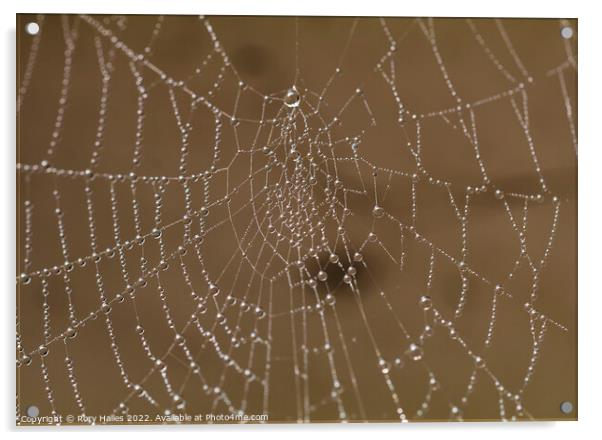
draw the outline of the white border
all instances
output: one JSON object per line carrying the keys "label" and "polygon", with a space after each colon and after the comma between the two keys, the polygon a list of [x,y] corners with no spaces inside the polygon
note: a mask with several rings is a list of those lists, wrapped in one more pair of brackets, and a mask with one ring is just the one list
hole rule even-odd
{"label": "white border", "polygon": [[2,428],[10,436],[15,435],[14,420],[14,339],[15,213],[15,13],[22,12],[137,13],[271,15],[350,15],[548,17],[578,17],[579,24],[579,295],[579,422],[501,424],[497,423],[451,424],[369,425],[340,426],[336,425],[270,426],[125,427],[86,429],[20,429],[22,435],[63,436],[68,432],[97,436],[124,436],[140,432],[146,437],[161,438],[171,431],[176,435],[245,436],[244,440],[269,436],[300,438],[321,434],[360,438],[369,434],[383,436],[437,436],[444,440],[478,438],[497,439],[520,438],[541,436],[548,440],[574,438],[591,438],[602,431],[598,423],[598,409],[602,409],[602,367],[600,349],[601,345],[602,291],[597,276],[601,259],[600,223],[602,147],[598,130],[602,113],[600,46],[602,42],[602,15],[594,0],[547,1],[507,0],[488,1],[450,0],[435,1],[429,0],[372,0],[339,2],[320,0],[167,0],[161,2],[149,0],[100,0],[94,3],[62,0],[22,0],[11,4],[6,0],[0,0],[0,19],[2,30],[0,68],[2,91],[0,130],[4,137],[2,151],[2,205],[4,214],[0,218],[5,246],[2,253],[1,276],[5,289],[0,292],[4,334],[0,377],[3,381],[0,393]]}

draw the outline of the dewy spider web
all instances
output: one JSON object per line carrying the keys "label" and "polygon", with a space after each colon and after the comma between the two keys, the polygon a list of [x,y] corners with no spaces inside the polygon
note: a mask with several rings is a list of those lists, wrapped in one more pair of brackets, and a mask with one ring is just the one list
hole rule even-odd
{"label": "dewy spider web", "polygon": [[[265,95],[239,72],[211,18],[94,16],[36,17],[41,32],[32,38],[19,79],[17,106],[19,122],[19,246],[17,288],[17,422],[34,403],[44,415],[82,415],[78,423],[165,422],[155,415],[227,413],[232,421],[265,421],[249,417],[264,413],[272,421],[320,421],[514,419],[551,417],[529,410],[527,391],[545,359],[551,375],[543,386],[558,385],[552,358],[541,359],[544,340],[564,341],[574,337],[575,328],[548,312],[541,280],[557,242],[561,223],[562,197],[545,178],[539,145],[532,133],[529,99],[536,82],[558,79],[560,125],[575,160],[577,141],[572,84],[566,80],[577,68],[572,43],[565,41],[562,64],[533,79],[503,20],[489,21],[488,34],[479,20],[455,20],[505,87],[471,100],[461,98],[441,47],[437,19],[349,19],[336,64],[319,89],[310,87],[299,64],[304,48],[298,20],[294,20],[294,80],[286,89]],[[485,141],[478,122],[491,107],[512,117],[498,120],[521,128],[512,148],[522,150],[533,183],[525,192],[492,178],[488,151],[503,148]],[[405,80],[404,43],[411,37],[421,39],[452,104],[427,111],[415,111],[405,98],[411,87]],[[195,71],[184,76],[173,75],[154,58],[169,21],[192,22],[202,34]],[[493,224],[510,228],[491,240],[487,254],[499,254],[508,240],[512,257],[508,270],[488,272],[471,253],[472,218],[484,201],[492,206]],[[459,139],[476,173],[469,182],[459,173],[444,177],[427,161],[431,129]],[[372,23],[380,51],[376,62],[352,88],[344,65],[365,21]],[[452,213],[454,242],[420,227],[421,193]],[[44,132],[44,153],[28,154],[27,132],[42,129],[26,114],[36,95],[38,106],[55,104],[50,137]],[[80,94],[88,109],[72,132],[94,128],[81,144],[68,136],[70,105]],[[378,160],[374,138],[388,116],[396,129],[392,149]],[[35,84],[52,62],[62,66],[53,92]],[[50,38],[60,39],[62,58],[42,56]],[[111,124],[123,119],[126,134],[110,137]],[[86,78],[76,69],[78,56],[93,67]],[[145,172],[147,155],[157,170],[166,163],[166,173]],[[158,130],[149,120],[155,111],[165,115]],[[532,223],[543,238],[531,244]],[[132,41],[131,24],[145,42]],[[153,145],[153,132],[166,137]],[[143,32],[135,24],[152,22]]]}

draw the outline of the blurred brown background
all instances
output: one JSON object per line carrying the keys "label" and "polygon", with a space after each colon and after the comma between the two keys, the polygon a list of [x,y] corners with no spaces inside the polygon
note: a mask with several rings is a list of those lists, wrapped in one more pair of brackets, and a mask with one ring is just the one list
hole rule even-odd
{"label": "blurred brown background", "polygon": [[[408,120],[401,131],[391,88],[374,68],[390,46],[378,18],[360,18],[349,39],[355,18],[317,17],[207,17],[241,80],[250,86],[237,97],[238,80],[227,67],[218,87],[209,95],[223,65],[203,24],[197,17],[165,16],[148,59],[172,78],[185,80],[189,88],[231,115],[236,105],[240,126],[234,127],[224,118],[219,168],[235,158],[226,180],[223,172],[212,176],[209,199],[216,202],[249,175],[249,155],[235,156],[236,145],[257,148],[255,171],[266,162],[254,136],[261,113],[263,100],[249,89],[280,98],[294,82],[298,64],[302,108],[322,91],[338,66],[341,70],[326,94],[319,114],[330,121],[360,86],[376,122],[372,127],[366,109],[355,100],[340,117],[342,123],[331,131],[338,140],[365,131],[357,154],[376,166],[412,174],[417,166],[405,143],[415,141],[416,124]],[[577,21],[568,21],[575,34],[567,43],[561,37],[559,19],[505,19],[501,20],[533,82],[523,79],[492,18],[472,20],[496,58],[527,88],[531,137],[549,189],[542,203],[528,203],[527,249],[534,262],[542,258],[553,219],[553,195],[561,201],[558,227],[547,265],[541,270],[536,309],[568,330],[549,325],[532,378],[521,401],[528,413],[518,414],[512,402],[505,400],[507,416],[548,420],[576,418],[577,392],[577,163],[558,75],[546,73],[567,60],[566,43],[576,55]],[[422,420],[448,420],[451,406],[461,406],[464,420],[499,420],[498,393],[489,377],[479,370],[474,390],[465,406],[460,401],[475,365],[440,325],[424,344],[424,361],[413,362],[404,355],[408,343],[378,293],[384,290],[396,315],[417,342],[425,321],[417,299],[425,294],[430,251],[408,235],[405,240],[406,266],[402,272],[378,243],[368,243],[362,251],[367,269],[357,264],[362,302],[374,337],[386,361],[403,358],[404,368],[391,367],[391,377],[408,417],[413,420],[428,391],[427,364],[440,383]],[[291,325],[290,309],[317,302],[310,290],[290,289],[285,276],[273,284],[272,320],[245,312],[239,324],[242,333],[267,337],[269,321],[272,326],[271,354],[259,343],[249,363],[250,343],[231,349],[231,358],[265,378],[267,355],[271,356],[268,394],[257,380],[245,387],[245,376],[228,366],[192,325],[183,333],[208,382],[215,385],[226,370],[222,387],[237,408],[246,400],[246,413],[268,413],[271,422],[296,422],[300,416],[315,421],[339,421],[339,413],[332,392],[331,367],[323,350],[322,325],[315,310],[307,314],[306,328],[299,313]],[[471,276],[466,306],[455,326],[463,340],[486,358],[487,366],[508,390],[517,392],[526,373],[533,342],[523,304],[528,301],[533,279],[524,259],[512,281],[506,280],[519,253],[519,241],[501,201],[489,190],[470,199],[467,264],[479,277]],[[40,172],[18,172],[18,272],[23,272],[24,200],[33,202],[32,271],[63,264],[52,194],[55,183],[60,192],[71,260],[91,255],[83,177],[58,177]],[[398,421],[397,415],[354,296],[344,284],[334,289],[339,328],[331,306],[325,308],[325,325],[331,337],[334,362],[342,384],[341,400],[351,421],[362,421],[348,366],[352,365],[368,421]],[[135,141],[137,92],[127,56],[116,50],[108,97],[108,110],[101,155],[92,186],[99,249],[115,246],[108,180],[101,174],[129,174]],[[75,16],[67,17],[70,28],[79,27],[64,123],[52,167],[84,171],[88,166],[97,127],[101,84],[93,26]],[[60,16],[46,15],[36,65],[18,117],[17,162],[38,165],[46,156],[60,94],[65,46]],[[475,108],[476,125],[481,156],[492,184],[508,193],[539,194],[540,188],[526,138],[507,97]],[[405,108],[419,115],[454,107],[430,45],[415,18],[386,18],[386,23],[396,41],[394,82]],[[110,414],[132,391],[120,380],[103,314],[80,327],[75,338],[67,340],[87,415]],[[490,61],[464,19],[434,19],[437,47],[459,96],[469,104],[515,87]],[[234,230],[241,235],[253,214],[248,186],[230,200],[231,210],[243,209],[233,220],[211,231],[201,245],[208,274],[220,280],[220,304],[228,292],[268,310],[269,287],[244,263],[238,278],[235,273],[241,259]],[[140,67],[149,95],[145,115],[140,176],[177,176],[181,140],[166,84],[148,68]],[[449,180],[456,200],[462,206],[466,186],[482,184],[473,148],[464,136],[439,117],[421,119],[422,166],[435,178]],[[460,227],[445,189],[418,181],[416,231],[455,258],[460,257]],[[368,195],[348,194],[348,205],[354,213],[345,224],[351,248],[361,247],[371,229],[373,200],[371,168],[341,161],[338,171],[346,188],[361,189],[361,179],[368,183]],[[132,382],[137,384],[152,367],[137,335],[132,300],[113,305],[110,316],[124,365]],[[136,308],[153,353],[166,354],[175,336],[166,323],[155,281],[136,289]],[[42,301],[40,277],[32,277],[30,284],[18,284],[18,329],[26,354],[36,350],[42,342]],[[205,395],[198,377],[188,377],[190,369],[180,347],[165,359],[170,382],[181,394],[189,414],[211,412],[214,396]],[[213,152],[214,116],[200,104],[192,116],[187,174],[207,172]],[[452,319],[461,292],[458,270],[448,259],[437,256],[430,297],[444,319]],[[51,343],[45,360],[58,414],[79,414],[65,367],[63,341]],[[155,16],[94,17],[136,53],[142,52],[158,20]],[[50,413],[37,353],[30,364],[17,369],[18,406],[22,413],[35,404],[43,416]],[[412,209],[409,179],[380,172],[376,178],[378,194],[388,193],[381,205],[400,221],[410,224]],[[160,275],[176,328],[184,327],[194,305],[177,262]],[[92,263],[68,272],[79,319],[100,307]],[[153,414],[176,408],[156,371],[143,385],[158,403],[158,408],[135,395],[126,402],[130,414]],[[59,335],[69,325],[63,276],[49,276],[49,300],[52,334]],[[128,181],[115,183],[122,241],[135,238],[131,193]],[[172,181],[167,187],[161,212],[165,225],[183,218],[183,185]],[[160,260],[157,243],[149,239],[125,252],[131,279],[139,278],[141,247],[151,267]],[[37,16],[17,16],[17,82],[23,78],[32,39],[24,27]],[[125,289],[117,256],[99,263],[108,298]],[[139,180],[136,187],[144,232],[151,232],[154,214],[152,185]],[[307,328],[307,389],[295,391],[293,337],[301,360],[302,329]],[[396,259],[400,253],[399,226],[384,220],[375,222],[374,232]],[[513,297],[499,297],[491,348],[482,349],[491,315],[492,287],[478,278],[503,286]],[[208,294],[195,253],[190,250],[184,257],[196,292]],[[577,74],[571,66],[563,71],[571,104],[576,109]],[[182,243],[183,228],[179,224],[163,235],[169,253]],[[209,227],[229,217],[223,203],[206,216]],[[194,210],[203,206],[201,181],[191,184]],[[522,226],[523,200],[508,198],[513,215]],[[217,314],[212,307],[199,319],[204,328],[214,328]],[[188,117],[190,97],[176,90],[180,110]],[[353,157],[348,142],[336,146],[336,157]],[[227,310],[228,323],[237,321],[241,302]],[[329,266],[329,284],[342,280],[341,270]],[[576,410],[567,416],[558,409],[561,402],[572,401]],[[217,342],[229,349],[229,337],[216,326]],[[258,239],[250,245],[249,256],[257,257],[262,242]],[[265,107],[272,118],[282,106],[277,100]],[[193,74],[209,53],[214,53],[198,76]],[[258,264],[270,277],[280,269],[266,269],[266,257]],[[304,395],[314,407],[310,414],[303,414]],[[226,404],[218,401],[213,413],[228,412]],[[112,46],[109,39],[101,38],[105,57]],[[329,223],[328,240],[333,243],[337,232]]]}

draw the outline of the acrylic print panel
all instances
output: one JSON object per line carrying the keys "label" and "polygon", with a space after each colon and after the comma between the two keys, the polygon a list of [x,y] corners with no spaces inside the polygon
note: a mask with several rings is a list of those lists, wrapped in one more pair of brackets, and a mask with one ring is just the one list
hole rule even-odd
{"label": "acrylic print panel", "polygon": [[17,230],[17,424],[257,423],[524,420],[574,420],[577,416],[576,372],[577,22],[571,19],[528,19],[18,15],[17,20]]}

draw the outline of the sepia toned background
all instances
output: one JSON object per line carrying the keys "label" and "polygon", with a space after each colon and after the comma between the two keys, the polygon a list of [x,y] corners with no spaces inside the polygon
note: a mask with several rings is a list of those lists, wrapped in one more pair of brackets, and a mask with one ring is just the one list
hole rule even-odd
{"label": "sepia toned background", "polygon": [[[576,35],[566,41],[561,38],[559,19],[502,19],[504,26],[533,81],[527,82],[530,133],[549,189],[542,203],[529,203],[526,236],[529,255],[537,262],[543,256],[553,218],[553,195],[560,199],[558,226],[547,264],[540,272],[536,309],[565,328],[549,325],[531,381],[521,401],[528,412],[518,418],[542,420],[572,420],[577,418],[577,183],[577,160],[558,75],[549,71],[567,62],[567,47],[576,54],[577,22],[568,20]],[[417,166],[405,143],[415,140],[415,125],[409,120],[401,131],[391,89],[374,68],[390,46],[378,18],[360,18],[350,39],[354,18],[312,17],[207,17],[234,67],[245,83],[262,94],[280,97],[294,84],[297,65],[302,90],[322,92],[338,66],[342,71],[329,89],[321,113],[331,119],[360,86],[377,123],[374,127],[362,106],[350,106],[333,132],[339,139],[365,129],[358,155],[380,167],[413,174]],[[425,417],[414,417],[428,390],[428,375],[403,355],[407,344],[378,293],[385,291],[400,322],[417,338],[425,322],[417,299],[425,293],[431,252],[412,240],[406,240],[406,266],[401,273],[381,246],[367,245],[362,251],[367,270],[359,264],[357,277],[368,322],[385,359],[404,357],[406,365],[390,373],[410,420],[450,420],[450,402],[458,406],[475,365],[439,327],[424,344],[424,359],[440,381]],[[520,247],[503,206],[491,190],[470,199],[467,264],[474,272],[511,292],[512,298],[499,298],[492,346],[486,351],[487,366],[510,391],[521,388],[533,344],[525,308],[534,281],[526,263],[507,281]],[[24,199],[33,202],[32,271],[63,265],[52,193],[55,184],[59,187],[71,258],[91,256],[83,179],[36,172],[17,172],[17,276],[22,273],[24,242]],[[61,88],[65,45],[60,16],[46,15],[34,72],[17,119],[17,163],[39,165],[49,144]],[[75,16],[68,16],[69,26],[79,26],[64,125],[52,167],[68,170],[87,170],[97,127],[101,84],[93,28]],[[333,291],[348,355],[334,342],[334,363],[340,367],[344,401],[350,421],[362,421],[351,386],[348,365],[353,366],[368,421],[398,421],[354,297],[343,284]],[[539,194],[540,188],[525,135],[507,98],[475,108],[480,151],[492,184],[508,193]],[[397,43],[395,83],[404,106],[419,115],[454,107],[431,47],[414,18],[386,18],[386,23]],[[112,355],[104,315],[90,320],[67,342],[88,415],[111,414],[128,393]],[[312,294],[289,286],[285,277],[273,285],[272,347],[268,404],[270,422],[297,422],[300,413],[293,358],[292,327],[301,333],[302,321],[290,322],[291,301],[298,306],[316,302]],[[474,102],[512,88],[480,47],[464,19],[434,19],[438,47],[448,73],[464,102]],[[167,16],[153,45],[151,60],[171,77],[186,80],[191,89],[203,96],[210,90],[222,64],[211,59],[202,75],[193,74],[214,44],[197,17]],[[135,140],[137,91],[127,58],[115,55],[101,159],[95,173],[128,174]],[[467,187],[482,182],[472,148],[462,134],[435,116],[421,122],[422,163],[432,176],[450,181],[456,200],[462,200]],[[166,85],[150,72],[144,71],[145,85],[153,85],[145,114],[143,154],[138,176],[178,176],[180,137]],[[459,256],[461,232],[446,191],[421,180],[417,185],[416,231],[455,258]],[[230,114],[236,103],[241,123],[236,132],[225,120],[222,138],[222,167],[233,155],[236,143],[252,145],[256,127],[242,120],[261,118],[262,101],[248,92],[237,99],[238,81],[226,71],[223,82],[212,96],[213,103]],[[238,403],[246,393],[247,413],[263,414],[264,388],[253,382],[245,392],[245,378],[229,369],[192,328],[184,334],[188,345],[202,352],[198,362],[207,380],[214,383],[228,369],[223,389]],[[124,364],[134,384],[152,367],[140,343],[131,300],[111,308],[111,320]],[[471,278],[464,314],[454,322],[460,336],[472,346],[481,347],[490,321],[492,293],[488,285]],[[42,344],[42,296],[39,276],[17,286],[18,330],[26,354]],[[332,398],[330,368],[324,351],[310,354],[306,395],[315,407],[308,419],[320,422],[340,420]],[[165,321],[155,282],[136,290],[136,309],[154,352],[167,352],[174,338]],[[186,383],[181,392],[188,414],[228,411],[221,402],[213,409],[213,397],[205,394],[178,353],[165,359],[173,385]],[[253,212],[244,211],[229,228],[217,228],[203,239],[204,260],[208,273],[218,275],[238,248],[232,229],[242,230]],[[56,341],[45,358],[58,414],[79,414],[65,365],[63,341]],[[29,365],[17,368],[17,404],[22,414],[33,404],[45,415],[51,414],[37,354]],[[430,295],[438,311],[451,320],[458,301],[461,281],[456,267],[443,259],[437,260]],[[193,116],[188,173],[206,172],[213,150],[214,116],[198,109]],[[137,53],[147,44],[158,18],[151,16],[96,17]],[[482,373],[463,411],[463,420],[499,420],[498,391]],[[412,202],[409,180],[384,176],[375,178],[380,194],[389,188],[382,206],[404,223],[411,220]],[[115,245],[108,180],[96,177],[92,182],[99,250]],[[92,263],[69,273],[75,306],[83,318],[100,307]],[[181,328],[194,306],[177,264],[161,274],[174,320]],[[371,228],[373,199],[351,195],[348,202],[354,213],[346,226],[350,242],[359,248]],[[493,54],[517,79],[521,76],[492,19],[473,19]],[[51,332],[57,336],[69,325],[62,276],[49,276]],[[144,385],[161,404],[161,410],[136,397],[128,401],[129,414],[154,414],[173,407],[156,372]],[[266,310],[267,290],[247,267],[232,286],[236,271],[230,267],[223,277],[235,297],[247,288]],[[131,240],[135,235],[128,182],[116,182],[121,237]],[[32,38],[24,32],[25,24],[36,19],[32,14],[17,16],[17,82],[23,78]],[[184,210],[182,185],[168,184],[162,209],[164,225],[182,218]],[[106,291],[111,296],[124,289],[117,257],[99,262]],[[239,183],[248,175],[248,163],[234,162],[227,182],[217,176],[211,182],[212,200],[224,195],[226,186]],[[153,192],[150,184],[138,183],[138,195],[144,231],[153,228]],[[345,188],[361,188],[361,179],[372,182],[371,169],[342,164],[339,172]],[[399,253],[399,227],[377,221],[375,233],[391,251]],[[308,347],[323,345],[321,324],[314,310],[307,322]],[[562,70],[568,96],[576,110],[577,73],[572,67]],[[185,257],[197,292],[207,293],[191,251]],[[247,333],[258,322],[258,334],[267,335],[268,318],[257,321],[251,312],[239,324]],[[125,254],[133,278],[140,276],[138,245]],[[182,241],[182,227],[163,236],[170,252]],[[144,245],[145,257],[155,265],[159,259],[158,246],[149,239]],[[252,370],[265,371],[266,349],[258,347]],[[221,207],[208,213],[207,224],[216,224],[229,214]],[[514,217],[522,219],[524,202],[519,197],[509,203]],[[202,184],[192,184],[194,209],[201,208]],[[248,361],[248,344],[233,350],[235,360]],[[330,308],[326,308],[326,325],[333,334],[339,334]],[[229,202],[235,208],[248,202],[248,193],[240,193]],[[571,401],[576,409],[568,416],[558,409],[561,402]],[[333,285],[344,276],[336,266],[327,272]],[[209,326],[217,319],[211,309],[200,320]],[[180,107],[187,109],[186,97],[178,95]],[[351,149],[340,149],[340,156],[351,156]],[[216,336],[227,345],[226,335]]]}

